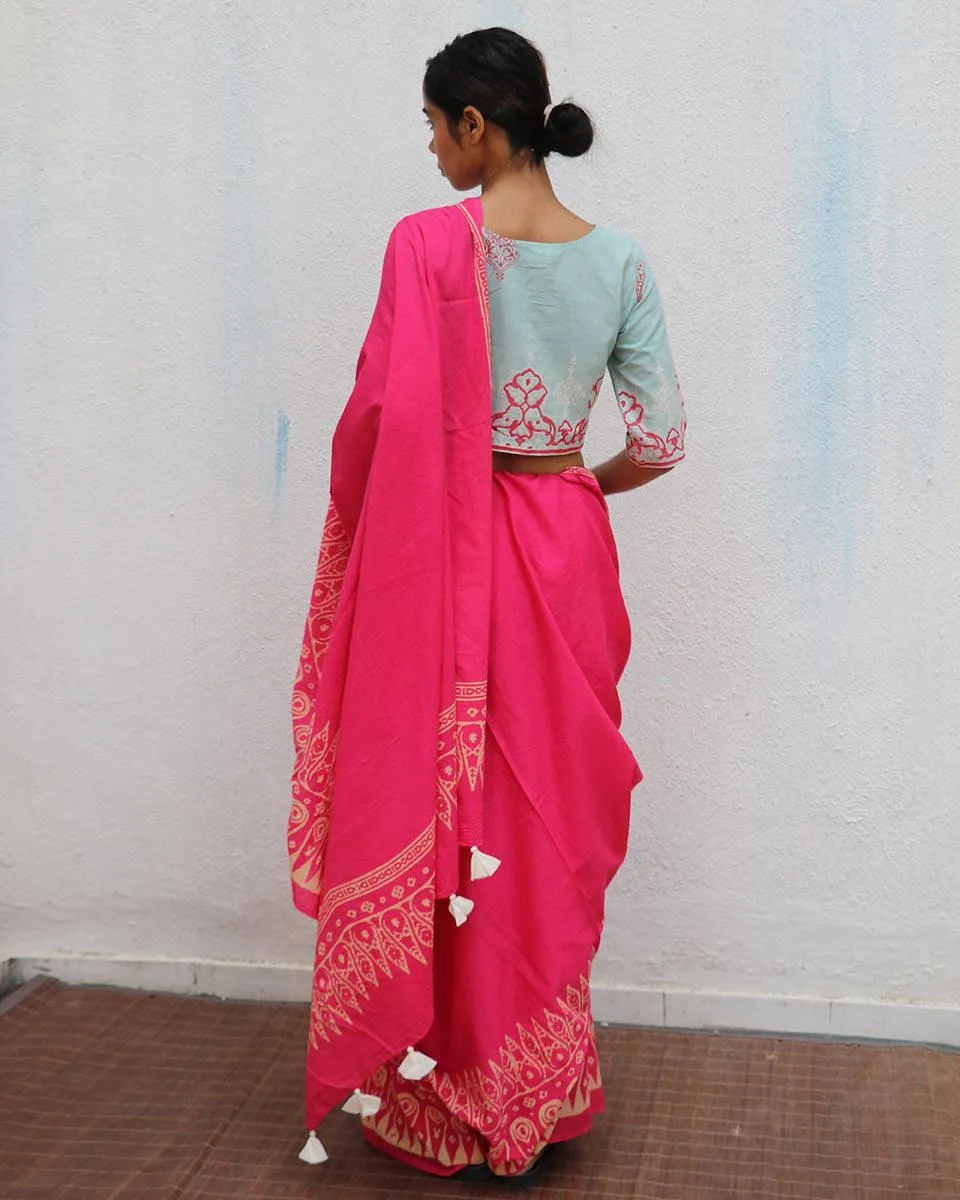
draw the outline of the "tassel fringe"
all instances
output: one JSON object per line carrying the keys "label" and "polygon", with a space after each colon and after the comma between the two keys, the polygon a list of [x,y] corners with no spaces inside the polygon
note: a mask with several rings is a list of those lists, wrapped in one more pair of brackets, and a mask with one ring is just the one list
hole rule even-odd
{"label": "tassel fringe", "polygon": [[463,925],[473,910],[474,906],[474,901],[468,899],[453,893],[450,898],[449,903],[449,910],[453,916],[458,927]]}
{"label": "tassel fringe", "polygon": [[373,1095],[364,1093],[357,1087],[352,1096],[342,1105],[342,1112],[363,1117],[371,1117],[377,1114],[381,1105],[381,1099]]}
{"label": "tassel fringe", "polygon": [[471,880],[475,881],[491,877],[501,866],[502,860],[491,855],[486,854],[480,851],[479,847],[473,845],[471,849]]}
{"label": "tassel fringe", "polygon": [[308,1135],[308,1139],[298,1156],[300,1160],[311,1165],[318,1165],[327,1162],[329,1157],[322,1143],[317,1137],[315,1131],[311,1130]]}
{"label": "tassel fringe", "polygon": [[398,1073],[404,1080],[417,1081],[423,1079],[437,1067],[437,1061],[420,1052],[416,1051],[414,1047],[409,1046],[405,1057],[398,1068]]}

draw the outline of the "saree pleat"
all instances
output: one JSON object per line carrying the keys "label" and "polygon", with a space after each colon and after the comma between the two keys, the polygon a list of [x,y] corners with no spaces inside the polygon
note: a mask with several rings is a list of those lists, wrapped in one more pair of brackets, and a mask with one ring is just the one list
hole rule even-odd
{"label": "saree pleat", "polygon": [[484,811],[485,846],[503,862],[496,874],[463,889],[477,906],[462,929],[437,914],[434,966],[434,1024],[418,1044],[439,1066],[423,1081],[407,1081],[397,1075],[398,1060],[384,1065],[363,1086],[383,1098],[380,1113],[364,1122],[375,1145],[440,1175],[481,1160],[503,1175],[521,1171],[546,1143],[582,1132],[603,1102],[588,993],[590,965],[601,938],[604,890],[625,853],[631,789],[640,777],[636,762],[619,732],[620,710],[616,687],[629,653],[629,624],[619,587],[616,554],[603,498],[592,474],[576,469],[557,476],[498,474],[494,476],[492,601],[488,725]]}

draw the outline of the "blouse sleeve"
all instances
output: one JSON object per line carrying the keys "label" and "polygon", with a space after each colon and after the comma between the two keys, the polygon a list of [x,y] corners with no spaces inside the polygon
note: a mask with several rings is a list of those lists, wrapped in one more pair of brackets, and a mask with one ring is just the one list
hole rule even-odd
{"label": "blouse sleeve", "polygon": [[632,279],[626,315],[608,361],[608,366],[622,416],[627,427],[626,454],[637,465],[658,468],[670,468],[683,459],[686,422],[682,395],[669,346],[659,291],[649,268],[642,258],[637,260],[635,287]]}

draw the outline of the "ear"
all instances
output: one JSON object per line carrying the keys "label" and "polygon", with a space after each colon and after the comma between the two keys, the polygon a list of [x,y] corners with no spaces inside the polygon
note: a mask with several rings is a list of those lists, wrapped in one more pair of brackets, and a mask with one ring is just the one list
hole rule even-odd
{"label": "ear", "polygon": [[461,136],[466,137],[471,145],[475,145],[482,139],[485,129],[485,118],[475,106],[467,106],[463,112],[460,123]]}

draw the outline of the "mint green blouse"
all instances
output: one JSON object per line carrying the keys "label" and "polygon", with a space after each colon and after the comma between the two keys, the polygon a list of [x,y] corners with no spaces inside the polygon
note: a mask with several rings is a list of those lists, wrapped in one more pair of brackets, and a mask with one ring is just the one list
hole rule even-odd
{"label": "mint green blouse", "polygon": [[598,225],[585,236],[569,243],[543,243],[514,240],[484,229],[485,254],[490,305],[492,359],[493,448],[516,454],[553,455],[580,451],[605,373],[608,369],[627,432],[627,453],[636,464],[664,468],[673,466],[684,457],[685,418],[683,400],[668,341],[659,292],[640,243],[630,235]]}

